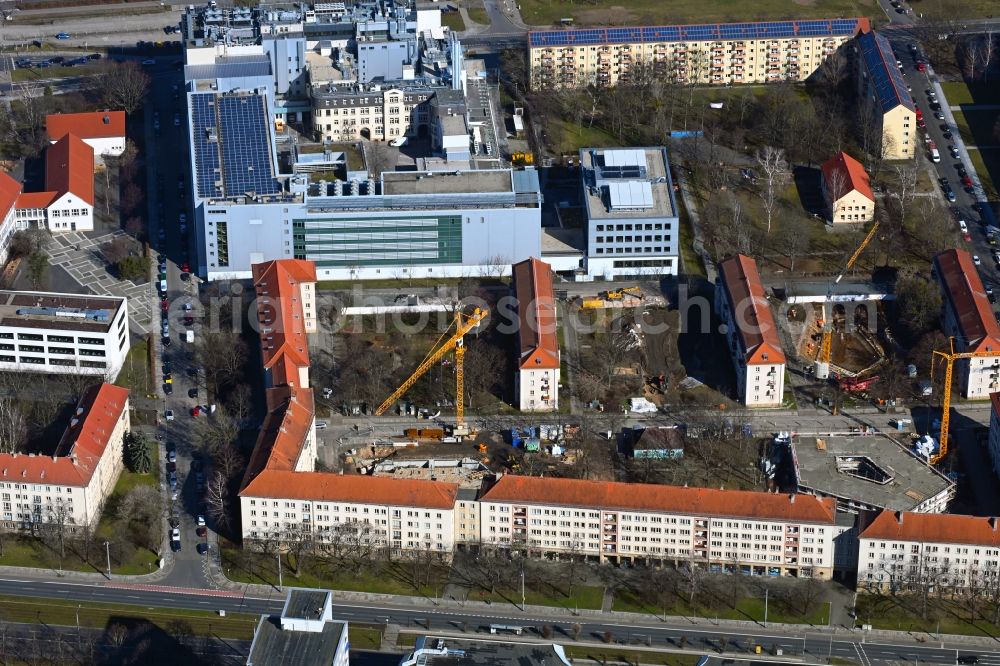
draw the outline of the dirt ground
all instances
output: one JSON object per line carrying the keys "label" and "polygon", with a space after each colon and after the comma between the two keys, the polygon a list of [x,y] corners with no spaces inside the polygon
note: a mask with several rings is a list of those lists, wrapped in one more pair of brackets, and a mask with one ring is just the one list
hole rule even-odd
{"label": "dirt ground", "polygon": [[[853,373],[857,373],[868,368],[880,360],[885,352],[870,340],[870,336],[866,336],[858,332],[847,333],[841,328],[833,333],[831,344],[831,364]],[[799,333],[795,350],[798,357],[805,361],[814,361],[818,357],[821,330],[817,322],[822,318],[822,308],[818,303],[804,309],[805,324]],[[788,326],[790,322],[784,321],[778,324]]]}

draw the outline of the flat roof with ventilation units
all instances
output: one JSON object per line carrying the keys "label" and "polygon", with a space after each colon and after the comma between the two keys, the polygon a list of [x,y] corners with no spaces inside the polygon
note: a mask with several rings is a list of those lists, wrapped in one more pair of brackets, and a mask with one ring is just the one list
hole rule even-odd
{"label": "flat roof with ventilation units", "polygon": [[36,292],[0,291],[0,326],[62,330],[71,330],[100,333],[109,331],[121,308],[125,307],[125,299],[106,296],[95,296]]}
{"label": "flat roof with ventilation units", "polygon": [[593,148],[580,150],[580,162],[583,173],[584,199],[590,219],[613,218],[668,218],[677,216],[672,193],[672,185],[665,149],[658,147],[648,147],[635,149],[607,149]]}

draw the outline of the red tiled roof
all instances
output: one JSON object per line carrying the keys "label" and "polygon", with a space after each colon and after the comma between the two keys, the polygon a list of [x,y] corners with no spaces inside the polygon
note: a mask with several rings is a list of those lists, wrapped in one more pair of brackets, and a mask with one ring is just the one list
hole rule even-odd
{"label": "red tiled roof", "polygon": [[517,503],[581,507],[599,507],[608,510],[644,511],[685,514],[695,516],[714,516],[821,523],[834,523],[837,503],[831,498],[820,498],[810,495],[790,495],[759,492],[660,485],[505,475],[480,498],[485,502]]}
{"label": "red tiled roof", "polygon": [[903,513],[883,511],[861,532],[861,538],[869,539],[966,544],[989,546],[1000,546],[1000,524],[993,518],[953,514]]}
{"label": "red tiled roof", "polygon": [[14,454],[0,454],[0,480],[24,483],[51,484],[69,486],[87,486],[107,447],[108,439],[127,408],[129,391],[109,383],[89,388],[78,405],[79,416],[74,416],[63,436],[54,456]]}
{"label": "red tiled roof", "polygon": [[46,117],[46,128],[50,141],[56,141],[68,134],[72,134],[82,139],[89,139],[119,137],[125,137],[125,124],[126,116],[125,111],[100,111],[94,112],[67,114],[51,114]]}
{"label": "red tiled roof", "polygon": [[269,411],[263,422],[244,477],[243,486],[248,485],[264,469],[290,471],[294,469],[301,455],[315,415],[314,395],[312,389],[283,386],[266,390]]}
{"label": "red tiled roof", "polygon": [[59,192],[30,192],[28,193],[23,193],[17,198],[16,207],[20,209],[45,209],[54,202],[59,195]]}
{"label": "red tiled roof", "polygon": [[92,206],[94,202],[94,149],[75,135],[67,134],[49,147],[45,156],[46,168],[45,184],[46,190],[58,192],[58,197],[68,193],[73,194]]}
{"label": "red tiled roof", "polygon": [[518,305],[519,328],[518,333],[520,345],[519,366],[523,369],[556,369],[560,367],[558,343],[556,332],[556,318],[551,266],[535,257],[513,265],[514,290]]}
{"label": "red tiled roof", "polygon": [[[857,191],[862,195],[874,203],[874,196],[870,184],[870,180],[861,163],[844,152],[840,152],[822,165],[822,174],[830,195],[834,202],[852,191]],[[838,192],[831,191],[835,185]]]}
{"label": "red tiled roof", "polygon": [[453,510],[459,488],[458,484],[432,481],[353,475],[342,475],[325,472],[299,472],[269,470],[262,471],[241,493],[242,496],[270,498],[287,498],[291,499],[399,506],[410,506],[435,509]]}
{"label": "red tiled roof", "polygon": [[979,274],[968,252],[961,249],[951,249],[936,255],[934,259],[938,280],[942,282],[945,294],[946,306],[951,308],[960,329],[962,340],[958,341],[957,348],[968,351],[996,351],[1000,356],[1000,329],[987,297]]}
{"label": "red tiled roof", "polygon": [[288,384],[293,385],[298,382],[298,367],[309,367],[308,347],[303,310],[298,290],[302,282],[316,282],[315,264],[310,261],[285,259],[253,265],[252,269],[257,298],[257,308],[264,368],[272,371],[272,385]]}
{"label": "red tiled roof", "polygon": [[0,223],[4,220],[6,216],[15,205],[21,192],[22,186],[18,181],[14,179],[4,172],[0,172]]}
{"label": "red tiled roof", "polygon": [[[754,260],[744,255],[737,255],[722,261],[718,266],[730,303],[734,309],[732,318],[736,325],[746,353],[746,365],[763,364],[784,364],[785,359],[769,304]],[[766,353],[768,360],[763,360]]]}

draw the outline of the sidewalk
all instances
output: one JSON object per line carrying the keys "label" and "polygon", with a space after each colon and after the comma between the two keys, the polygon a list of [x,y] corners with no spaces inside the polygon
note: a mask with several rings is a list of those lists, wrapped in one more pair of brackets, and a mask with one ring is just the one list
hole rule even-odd
{"label": "sidewalk", "polygon": [[[695,198],[691,192],[688,184],[684,167],[676,169],[677,181],[683,202],[688,214],[691,223],[694,239],[692,244],[693,248],[700,258],[706,273],[706,279],[709,284],[715,284],[717,273],[715,265],[703,242],[703,235],[700,224],[699,210]],[[686,274],[691,272],[688,267],[683,266],[683,251],[678,246],[678,256],[682,263],[681,268]]]}

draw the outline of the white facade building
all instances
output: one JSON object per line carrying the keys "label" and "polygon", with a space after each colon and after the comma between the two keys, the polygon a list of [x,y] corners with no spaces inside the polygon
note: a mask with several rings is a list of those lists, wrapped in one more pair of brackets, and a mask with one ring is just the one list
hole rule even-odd
{"label": "white facade building", "polygon": [[754,260],[743,255],[736,255],[720,263],[716,292],[715,307],[725,327],[728,345],[736,372],[737,389],[740,401],[748,406],[777,406],[782,404],[784,387],[785,359],[773,317]]}
{"label": "white facade building", "polygon": [[12,178],[4,172],[0,172],[0,264],[5,263],[7,258],[11,238],[16,229],[16,206],[17,200],[21,193],[21,184]]}
{"label": "white facade building", "polygon": [[558,396],[560,377],[560,353],[556,328],[557,323],[551,266],[535,258],[531,258],[513,266],[514,294],[517,300],[517,335],[519,348],[518,367],[515,377],[515,394],[518,400],[517,407],[522,411],[553,411],[558,409]]}
{"label": "white facade building", "polygon": [[51,114],[46,117],[46,128],[50,142],[54,144],[65,135],[71,134],[79,138],[93,149],[96,156],[121,156],[125,149],[126,139],[126,111],[99,111],[72,114]]}
{"label": "white facade building", "polygon": [[4,475],[0,478],[0,527],[7,529],[30,529],[37,524],[60,523],[80,527],[97,525],[105,502],[113,490],[123,467],[123,438],[130,429],[128,390],[111,384],[104,384],[90,388],[82,398],[54,454],[50,456],[30,454],[0,454],[0,467]]}
{"label": "white facade building", "polygon": [[946,514],[924,514],[883,511],[861,532],[859,542],[858,569],[858,585],[869,589],[893,591],[925,587],[959,590],[974,587],[982,590],[986,584],[994,584],[1000,573],[1000,533],[996,518]]}
{"label": "white facade building", "polygon": [[120,371],[130,348],[126,298],[35,292],[0,291],[0,370],[90,375],[113,381]]}

